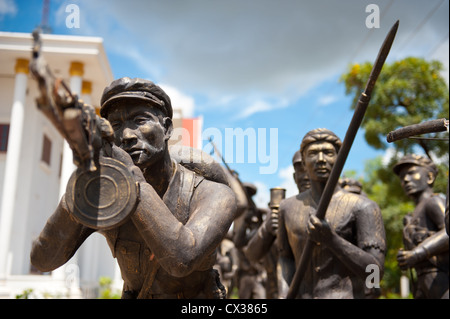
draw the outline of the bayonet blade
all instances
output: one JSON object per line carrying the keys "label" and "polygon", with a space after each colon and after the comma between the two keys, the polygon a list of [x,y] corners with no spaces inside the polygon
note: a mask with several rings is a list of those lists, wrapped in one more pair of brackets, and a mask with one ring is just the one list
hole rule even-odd
{"label": "bayonet blade", "polygon": [[399,20],[397,20],[395,24],[392,26],[381,47],[377,57],[370,74],[369,79],[366,85],[364,92],[366,95],[370,96],[379,75],[383,66],[388,55],[395,37],[399,24]]}

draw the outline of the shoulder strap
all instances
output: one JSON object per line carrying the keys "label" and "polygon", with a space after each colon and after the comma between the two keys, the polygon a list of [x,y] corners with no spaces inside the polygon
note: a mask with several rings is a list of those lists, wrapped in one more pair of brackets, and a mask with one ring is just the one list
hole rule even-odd
{"label": "shoulder strap", "polygon": [[172,212],[179,221],[185,224],[189,218],[190,205],[195,188],[203,181],[204,177],[201,176],[180,165],[177,167],[180,171],[180,180],[178,194],[178,198],[175,212]]}

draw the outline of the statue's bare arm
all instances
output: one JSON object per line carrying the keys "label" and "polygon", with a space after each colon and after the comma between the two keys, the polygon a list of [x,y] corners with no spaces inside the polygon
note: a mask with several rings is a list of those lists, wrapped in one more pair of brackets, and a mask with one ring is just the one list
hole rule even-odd
{"label": "statue's bare arm", "polygon": [[53,214],[48,220],[45,226],[38,237],[33,242],[30,256],[32,264],[41,271],[45,272],[54,270],[67,262],[75,253],[88,236],[94,232],[94,230],[84,226],[76,221],[70,214],[65,200],[65,196],[63,196],[57,208]]}
{"label": "statue's bare arm", "polygon": [[185,276],[196,270],[205,262],[205,258],[212,254],[226,234],[235,216],[236,202],[234,194],[230,188],[222,184],[204,180],[199,185],[191,201],[191,216],[185,225],[176,219],[155,191],[152,186],[146,183],[141,183],[141,201],[136,211],[131,218],[134,224],[164,269],[174,276],[181,277]]}

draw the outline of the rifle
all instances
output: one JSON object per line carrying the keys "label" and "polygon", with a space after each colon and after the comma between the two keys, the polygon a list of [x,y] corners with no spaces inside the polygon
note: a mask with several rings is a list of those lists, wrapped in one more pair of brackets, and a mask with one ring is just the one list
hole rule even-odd
{"label": "rifle", "polygon": [[444,118],[440,119],[427,121],[417,124],[410,125],[402,127],[388,133],[386,138],[388,143],[400,140],[406,138],[410,138],[415,135],[419,135],[429,133],[435,133],[447,131],[448,133],[449,127],[449,120]]}
{"label": "rifle", "polygon": [[[398,28],[399,20],[393,26],[386,37],[379,52],[371,72],[364,91],[361,94],[352,119],[337,157],[320,199],[317,210],[316,215],[319,219],[323,219],[335,188],[337,184],[344,165],[353,142],[361,123],[370,100],[371,95],[376,81],[380,73],[389,52]],[[294,299],[300,286],[301,281],[306,270],[307,262],[310,258],[313,246],[313,243],[309,238],[306,243],[287,295],[287,299]]]}
{"label": "rifle", "polygon": [[218,155],[221,159],[229,173],[236,179],[240,186],[243,190],[245,194],[249,207],[252,211],[256,212],[257,208],[256,205],[251,197],[246,190],[237,173],[229,167],[229,166],[222,155],[217,148],[215,144],[212,140],[211,135],[209,138],[210,143],[213,145],[214,150]]}
{"label": "rifle", "polygon": [[73,93],[62,79],[54,76],[42,54],[42,42],[38,28],[32,32],[33,39],[32,56],[29,68],[33,77],[38,83],[40,95],[36,100],[38,109],[46,116],[68,143],[73,152],[73,160],[77,168],[70,178],[67,186],[65,198],[70,211],[75,218],[82,224],[93,229],[107,229],[116,227],[125,222],[128,217],[135,209],[139,199],[139,185],[135,181],[133,175],[123,163],[111,157],[114,138],[114,132],[109,122],[105,119],[99,117],[92,106],[85,104]]}
{"label": "rifle", "polygon": [[113,133],[112,129],[107,121],[97,116],[93,107],[85,104],[73,93],[62,79],[54,76],[41,53],[42,43],[40,35],[38,30],[34,30],[32,34],[34,39],[32,53],[32,59],[29,67],[32,75],[38,84],[40,95],[36,100],[37,105],[39,109],[51,122],[68,143],[73,152],[75,165],[85,171],[95,171],[98,165],[94,162],[95,151],[100,149],[103,143],[107,143],[111,144],[113,140]]}

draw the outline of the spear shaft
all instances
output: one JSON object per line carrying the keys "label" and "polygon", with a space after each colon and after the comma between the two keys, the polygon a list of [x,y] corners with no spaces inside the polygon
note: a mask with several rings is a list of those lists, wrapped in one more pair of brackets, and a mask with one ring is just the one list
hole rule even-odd
{"label": "spear shaft", "polygon": [[[364,91],[361,94],[356,108],[350,124],[334,165],[326,184],[318,205],[316,215],[319,219],[323,219],[330,201],[333,194],[353,142],[364,116],[376,81],[380,73],[391,47],[399,25],[399,20],[393,26],[386,37],[379,52],[371,72]],[[310,258],[314,244],[309,238],[306,243],[287,295],[287,299],[293,299],[297,294],[303,277],[307,267],[307,263]]]}

